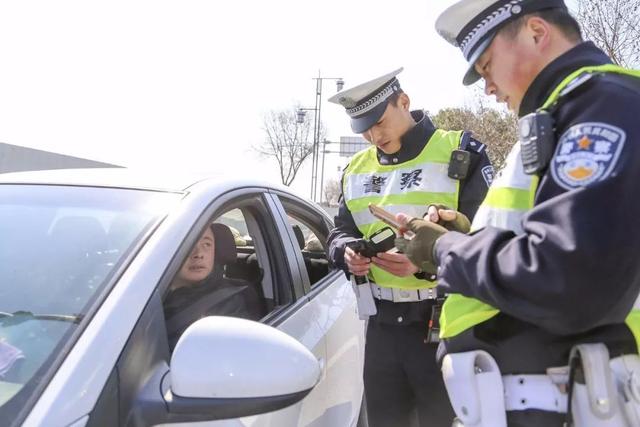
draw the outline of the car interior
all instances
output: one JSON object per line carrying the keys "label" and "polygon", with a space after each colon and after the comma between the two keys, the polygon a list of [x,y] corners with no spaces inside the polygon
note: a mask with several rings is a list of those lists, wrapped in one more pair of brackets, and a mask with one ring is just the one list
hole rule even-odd
{"label": "car interior", "polygon": [[[251,287],[255,292],[262,303],[258,315],[252,320],[259,320],[294,301],[292,296],[276,285],[271,265],[273,263],[266,241],[270,237],[260,222],[260,216],[248,205],[229,209],[215,216],[209,223],[214,232],[216,268],[223,268],[223,277]],[[289,209],[284,205],[290,225],[306,269],[311,288],[329,274],[330,265],[327,259],[326,240],[328,229],[324,221],[319,219],[307,220],[294,209]],[[314,224],[314,220],[322,225]],[[256,309],[250,311],[255,314]]]}

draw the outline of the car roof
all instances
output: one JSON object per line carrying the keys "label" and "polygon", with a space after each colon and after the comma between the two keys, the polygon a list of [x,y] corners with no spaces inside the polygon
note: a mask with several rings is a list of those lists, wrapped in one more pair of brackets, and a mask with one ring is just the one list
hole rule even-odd
{"label": "car roof", "polygon": [[266,187],[292,192],[285,187],[276,183],[270,183],[266,184],[264,179],[249,179],[214,173],[195,173],[177,172],[166,170],[159,171],[147,170],[135,170],[124,168],[89,168],[87,169],[66,169],[20,172],[0,174],[0,184],[24,184],[90,186],[135,189],[142,189],[173,192],[183,192],[196,184],[206,181],[231,188],[242,186]]}

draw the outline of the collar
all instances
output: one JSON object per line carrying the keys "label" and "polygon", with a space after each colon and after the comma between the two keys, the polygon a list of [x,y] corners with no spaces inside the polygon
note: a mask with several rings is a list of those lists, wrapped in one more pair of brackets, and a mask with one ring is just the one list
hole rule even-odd
{"label": "collar", "polygon": [[563,54],[546,66],[537,76],[527,90],[523,98],[518,115],[522,117],[537,110],[541,107],[554,90],[565,78],[578,69],[587,66],[607,64],[612,62],[606,54],[589,41],[581,43]]}
{"label": "collar", "polygon": [[401,146],[400,150],[392,154],[386,154],[378,148],[377,153],[378,162],[382,165],[392,165],[404,163],[415,158],[420,154],[435,131],[435,127],[427,115],[421,110],[416,110],[411,112],[412,117],[416,121],[416,125],[404,134],[401,140]]}

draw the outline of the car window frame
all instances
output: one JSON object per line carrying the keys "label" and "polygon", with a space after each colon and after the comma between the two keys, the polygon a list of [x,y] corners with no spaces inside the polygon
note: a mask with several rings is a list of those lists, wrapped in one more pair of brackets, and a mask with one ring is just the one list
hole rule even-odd
{"label": "car window frame", "polygon": [[[320,280],[312,285],[307,271],[302,252],[299,248],[295,234],[288,220],[289,213],[285,205],[294,213],[293,218],[299,220],[296,216],[303,217],[303,221],[314,234],[318,237],[320,228],[325,228],[327,237],[333,225],[328,214],[307,201],[292,194],[279,191],[272,191],[272,195],[279,214],[283,221],[287,224],[286,231],[290,241],[294,248],[295,257],[298,267],[302,272],[302,277],[305,294],[308,296],[316,294],[328,286],[335,281],[337,273],[342,272],[339,270],[335,270],[330,262],[328,274]],[[309,213],[315,213],[317,217],[311,217]],[[322,244],[326,248],[326,239]]]}
{"label": "car window frame", "polygon": [[[168,294],[170,283],[179,270],[182,264],[199,238],[202,231],[208,224],[228,211],[236,208],[243,211],[250,208],[256,210],[266,223],[259,226],[261,230],[260,237],[271,239],[270,248],[280,243],[264,231],[277,226],[273,213],[265,196],[267,190],[263,188],[247,187],[247,188],[231,190],[216,197],[202,212],[192,226],[173,256],[156,290],[160,292],[162,299]],[[287,276],[292,276],[292,271],[283,272],[281,267],[274,269],[270,264],[271,269],[284,276],[271,281],[287,281]],[[280,259],[275,258],[275,262],[288,270],[289,266],[284,263],[287,257]],[[260,257],[260,263],[265,262],[264,254],[255,254]],[[300,293],[293,290],[292,294],[296,296]],[[248,226],[252,220],[245,218]]]}

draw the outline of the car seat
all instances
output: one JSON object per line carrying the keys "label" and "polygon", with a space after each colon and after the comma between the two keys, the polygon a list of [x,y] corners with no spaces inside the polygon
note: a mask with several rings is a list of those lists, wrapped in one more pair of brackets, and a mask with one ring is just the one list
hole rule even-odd
{"label": "car seat", "polygon": [[259,266],[257,258],[255,254],[248,256],[242,256],[238,252],[233,234],[227,225],[219,223],[214,223],[210,226],[214,234],[215,246],[215,264],[223,267],[227,278],[241,280],[248,282],[255,290],[262,301],[264,301],[264,293],[262,287],[263,270]]}

